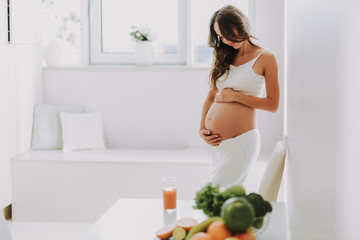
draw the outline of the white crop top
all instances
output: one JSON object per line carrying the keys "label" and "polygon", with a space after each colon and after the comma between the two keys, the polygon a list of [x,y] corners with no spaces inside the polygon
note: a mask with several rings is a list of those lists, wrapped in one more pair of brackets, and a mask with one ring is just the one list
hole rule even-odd
{"label": "white crop top", "polygon": [[244,94],[249,95],[260,97],[265,97],[265,77],[254,72],[252,68],[257,59],[267,50],[263,50],[257,57],[244,64],[237,66],[230,65],[230,69],[227,76],[226,72],[223,76],[221,76],[216,82],[216,86],[220,92],[223,88],[231,88],[235,90]]}

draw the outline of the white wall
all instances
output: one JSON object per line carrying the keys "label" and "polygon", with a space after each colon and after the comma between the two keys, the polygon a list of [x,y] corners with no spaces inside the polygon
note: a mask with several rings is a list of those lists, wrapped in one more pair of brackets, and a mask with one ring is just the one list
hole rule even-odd
{"label": "white wall", "polygon": [[28,151],[31,142],[32,130],[33,111],[34,105],[42,101],[42,80],[40,50],[40,45],[32,44],[0,44],[0,109],[1,111],[0,124],[0,208],[6,206],[11,203],[11,177],[10,158],[23,152]]}
{"label": "white wall", "polygon": [[7,43],[8,38],[7,37],[7,2],[5,1],[1,1],[0,4],[0,44],[5,43]]}
{"label": "white wall", "polygon": [[29,150],[32,136],[33,110],[35,105],[43,101],[42,94],[42,83],[41,60],[41,55],[40,44],[8,44],[9,54],[9,114],[10,120],[9,132],[10,136],[9,140],[10,142],[9,152],[10,156],[14,156]]}
{"label": "white wall", "polygon": [[189,71],[179,70],[175,67],[146,68],[136,67],[87,67],[80,69],[48,69],[44,71],[45,102],[60,105],[81,105],[86,107],[86,111],[101,111],[104,117],[105,136],[108,147],[113,148],[181,148],[186,146],[203,144],[198,136],[201,108],[208,89],[206,72],[199,70]]}
{"label": "white wall", "polygon": [[9,128],[10,140],[10,146],[9,150],[10,156],[14,156],[28,150],[30,146],[32,133],[33,107],[38,103],[43,101],[42,76],[41,68],[40,23],[41,0],[11,0],[10,3],[11,24],[10,28],[11,36],[11,44],[8,44],[9,57],[8,62],[9,69],[8,73],[9,89],[9,117],[10,124]]}
{"label": "white wall", "polygon": [[14,1],[10,1],[11,9],[11,44],[8,44],[7,35],[7,21],[6,17],[7,13],[6,8],[7,1],[0,1],[0,90],[0,151],[0,208],[5,207],[11,203],[11,173],[10,158],[25,151],[29,150],[31,140],[33,112],[34,105],[42,101],[42,92],[41,55],[39,40],[39,33],[38,29],[39,23],[40,0],[19,0]]}
{"label": "white wall", "polygon": [[290,223],[292,232],[291,236],[293,240],[315,240],[346,239],[353,240],[360,239],[358,226],[360,210],[359,205],[360,197],[358,184],[360,179],[358,172],[359,166],[359,156],[358,137],[360,132],[358,125],[360,115],[358,104],[360,102],[359,91],[358,65],[359,47],[354,38],[359,40],[359,21],[344,22],[344,18],[352,8],[353,16],[359,12],[359,4],[355,7],[355,1],[289,1],[288,6],[288,120],[289,153],[288,164],[288,200]]}
{"label": "white wall", "polygon": [[8,152],[9,143],[8,132],[9,121],[7,116],[8,112],[8,58],[7,35],[7,1],[0,1],[0,75],[1,73],[0,82],[0,109],[2,113],[0,116],[0,182],[0,208],[6,207],[11,201],[10,172],[10,164]]}
{"label": "white wall", "polygon": [[360,1],[349,1],[345,9],[346,10],[343,25],[340,32],[342,35],[340,42],[343,46],[340,59],[339,60],[340,72],[339,76],[342,83],[339,89],[342,97],[340,101],[340,106],[341,126],[340,130],[341,148],[341,154],[338,159],[339,179],[338,185],[339,189],[337,197],[338,199],[338,215],[336,225],[339,226],[339,236],[343,239],[360,239],[360,230],[359,226],[360,220],[360,177],[359,173],[360,167],[360,149],[359,145],[360,125],[360,109],[359,105],[360,101],[360,96],[359,92],[360,88],[359,73],[360,35]]}
{"label": "white wall", "polygon": [[11,200],[10,170],[9,152],[8,150],[10,145],[9,142],[9,125],[8,110],[9,112],[8,103],[8,88],[8,48],[6,44],[0,44],[0,71],[1,75],[0,80],[0,108],[1,112],[0,123],[0,182],[0,190],[1,188],[0,197],[0,209],[10,204]]}
{"label": "white wall", "polygon": [[[268,130],[275,126],[284,126],[284,98],[285,94],[284,89],[284,0],[250,0],[250,5],[254,8],[253,15],[250,15],[251,26],[255,37],[257,37],[260,45],[274,52],[275,53],[278,65],[278,72],[280,92],[280,104],[276,114],[270,112],[262,111],[258,111],[258,123],[259,129]],[[283,140],[283,129],[271,134],[277,134],[272,137],[278,140]]]}
{"label": "white wall", "polygon": [[11,42],[16,44],[29,43],[33,43],[37,44],[40,43],[41,37],[40,11],[41,7],[41,0],[10,0],[11,28]]}

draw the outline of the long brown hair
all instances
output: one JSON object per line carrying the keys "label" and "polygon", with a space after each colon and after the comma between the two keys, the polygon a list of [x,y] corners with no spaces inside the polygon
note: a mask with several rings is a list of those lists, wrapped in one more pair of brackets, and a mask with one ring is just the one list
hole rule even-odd
{"label": "long brown hair", "polygon": [[234,42],[240,42],[246,40],[253,46],[258,46],[251,41],[251,39],[257,39],[250,34],[250,26],[249,21],[245,14],[235,7],[231,5],[228,5],[216,11],[213,15],[210,22],[210,26],[209,39],[208,43],[210,47],[214,48],[213,53],[214,56],[209,78],[210,78],[210,83],[212,87],[216,87],[216,82],[223,74],[227,74],[231,64],[233,63],[238,52],[238,50],[234,48],[223,43],[216,33],[214,29],[214,23],[217,22],[219,26],[221,32],[223,36],[228,40]]}

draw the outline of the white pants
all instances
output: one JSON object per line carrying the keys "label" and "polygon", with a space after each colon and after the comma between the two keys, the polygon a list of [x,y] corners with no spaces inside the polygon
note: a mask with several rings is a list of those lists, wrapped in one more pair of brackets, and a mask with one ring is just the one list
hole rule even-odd
{"label": "white pants", "polygon": [[219,146],[213,148],[213,169],[211,183],[215,186],[220,184],[220,187],[226,187],[230,185],[237,184],[243,184],[248,174],[251,167],[256,161],[259,155],[260,149],[260,137],[258,129],[253,129],[242,134],[234,138],[227,139],[221,142]]}

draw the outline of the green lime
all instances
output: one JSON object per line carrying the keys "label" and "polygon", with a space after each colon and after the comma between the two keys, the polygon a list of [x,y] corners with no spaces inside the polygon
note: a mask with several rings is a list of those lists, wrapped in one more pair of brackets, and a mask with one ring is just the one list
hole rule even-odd
{"label": "green lime", "polygon": [[241,197],[234,197],[225,201],[222,206],[221,213],[221,217],[225,220],[225,225],[230,231],[234,233],[238,233],[245,232],[252,225],[255,216],[255,212],[253,207],[245,198]]}
{"label": "green lime", "polygon": [[225,192],[228,192],[234,195],[235,196],[245,196],[246,194],[246,192],[244,186],[240,185],[233,185],[225,189]]}
{"label": "green lime", "polygon": [[178,227],[176,228],[175,228],[172,234],[173,239],[176,240],[183,240],[186,236],[186,230],[184,228]]}

